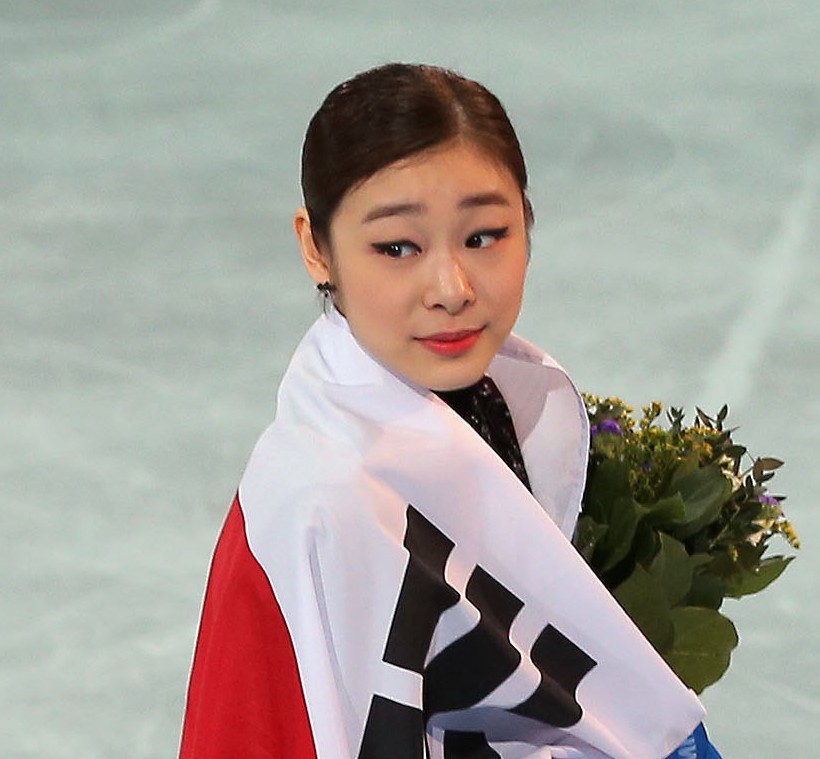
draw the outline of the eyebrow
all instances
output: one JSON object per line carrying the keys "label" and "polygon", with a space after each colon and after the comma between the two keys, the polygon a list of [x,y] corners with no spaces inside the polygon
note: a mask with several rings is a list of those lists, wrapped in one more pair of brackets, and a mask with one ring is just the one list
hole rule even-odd
{"label": "eyebrow", "polygon": [[[398,203],[378,206],[372,209],[364,216],[362,223],[366,224],[376,220],[392,216],[419,215],[424,213],[427,209],[425,205],[420,203]],[[458,204],[458,209],[469,209],[492,205],[510,206],[510,201],[503,194],[493,191],[481,193],[464,197]]]}
{"label": "eyebrow", "polygon": [[426,209],[425,205],[418,203],[398,203],[378,206],[370,210],[363,218],[362,223],[368,223],[382,218],[403,215],[421,215]]}
{"label": "eyebrow", "polygon": [[509,199],[501,193],[493,191],[482,193],[465,197],[459,204],[459,209],[465,209],[474,208],[491,205],[499,205],[509,207],[510,203]]}

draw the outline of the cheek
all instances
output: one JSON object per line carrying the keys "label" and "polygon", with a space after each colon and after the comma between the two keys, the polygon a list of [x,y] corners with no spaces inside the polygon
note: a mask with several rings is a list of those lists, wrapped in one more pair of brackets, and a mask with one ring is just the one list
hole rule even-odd
{"label": "cheek", "polygon": [[363,300],[362,293],[368,288],[367,271],[360,268],[344,248],[340,251],[336,248],[333,255],[331,269],[332,281],[336,287],[335,300],[335,305],[343,314],[349,318],[349,312],[358,310]]}
{"label": "cheek", "polygon": [[519,309],[522,301],[527,268],[526,261],[501,267],[488,278],[487,282],[489,293],[494,299],[498,308],[504,310],[506,306],[510,311]]}
{"label": "cheek", "polygon": [[371,267],[347,266],[337,272],[339,279],[339,289],[337,297],[337,307],[344,313],[357,336],[362,342],[369,343],[368,347],[372,348],[388,340],[391,326],[396,324],[401,310],[402,298],[391,278],[381,276]]}

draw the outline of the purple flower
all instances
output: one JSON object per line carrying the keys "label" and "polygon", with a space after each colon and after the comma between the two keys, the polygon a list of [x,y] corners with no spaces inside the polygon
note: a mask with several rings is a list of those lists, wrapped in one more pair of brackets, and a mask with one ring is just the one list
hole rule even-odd
{"label": "purple flower", "polygon": [[776,497],[766,494],[762,494],[758,496],[758,500],[761,504],[773,506],[775,505],[779,505],[779,501]]}
{"label": "purple flower", "polygon": [[620,424],[616,420],[612,419],[604,419],[600,424],[600,432],[618,435],[622,435],[622,430]]}
{"label": "purple flower", "polygon": [[599,429],[598,425],[594,424],[590,426],[590,436],[591,438],[595,438],[599,433]]}

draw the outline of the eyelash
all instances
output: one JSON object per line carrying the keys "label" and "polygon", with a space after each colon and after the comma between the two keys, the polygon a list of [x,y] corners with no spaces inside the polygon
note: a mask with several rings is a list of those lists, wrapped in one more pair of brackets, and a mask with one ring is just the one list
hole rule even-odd
{"label": "eyelash", "polygon": [[[391,258],[405,258],[411,255],[417,255],[421,253],[421,249],[416,243],[405,239],[385,242],[374,243],[373,248],[379,253],[387,256]],[[491,244],[507,237],[509,233],[509,227],[499,227],[501,228],[484,229],[471,234],[465,241],[465,247],[472,249],[481,249],[485,247],[490,247],[487,245],[471,245],[470,242],[478,238],[487,237],[491,238]],[[402,255],[402,248],[406,247],[412,248],[412,252],[408,254]]]}
{"label": "eyelash", "polygon": [[487,229],[479,231],[469,236],[465,244],[468,247],[477,247],[479,248],[487,246],[471,246],[467,243],[471,240],[482,237],[490,237],[493,243],[498,241],[507,237],[509,233],[509,227],[501,227],[499,228]]}
{"label": "eyelash", "polygon": [[397,240],[388,242],[374,243],[373,248],[379,253],[388,257],[397,259],[409,257],[401,254],[401,249],[405,247],[413,248],[412,255],[417,255],[421,252],[419,247],[411,241],[407,240]]}

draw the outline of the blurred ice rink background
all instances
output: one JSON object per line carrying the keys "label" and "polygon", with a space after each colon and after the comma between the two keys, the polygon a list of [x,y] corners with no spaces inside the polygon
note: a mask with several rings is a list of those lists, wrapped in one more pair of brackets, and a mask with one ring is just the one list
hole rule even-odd
{"label": "blurred ice rink background", "polygon": [[537,221],[527,298],[518,331],[549,349],[588,391],[620,395],[639,406],[652,398],[715,410],[725,401],[753,452],[787,459],[776,481],[805,546],[782,580],[759,597],[725,607],[743,638],[728,676],[705,694],[711,734],[727,759],[815,756],[820,710],[818,678],[818,445],[820,438],[820,7],[816,0],[685,2],[599,0],[283,2],[252,0],[0,0],[0,515],[0,755],[5,759],[156,759],[175,756],[188,670],[211,549],[251,446],[273,414],[275,388],[291,350],[320,308],[291,236],[290,217],[298,202],[298,156],[306,122],[331,85],[366,67],[396,59],[451,65],[489,85],[507,105],[528,155]]}

